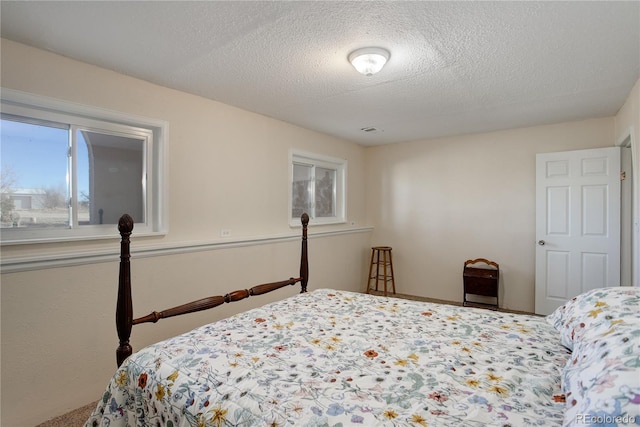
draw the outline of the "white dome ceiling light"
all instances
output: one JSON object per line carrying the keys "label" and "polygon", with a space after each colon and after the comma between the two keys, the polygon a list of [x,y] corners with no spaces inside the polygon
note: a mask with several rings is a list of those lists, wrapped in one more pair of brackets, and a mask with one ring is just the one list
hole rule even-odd
{"label": "white dome ceiling light", "polygon": [[370,76],[379,72],[384,66],[390,57],[390,53],[385,49],[377,47],[368,47],[364,48],[361,48],[354,51],[349,54],[348,59],[355,69],[363,75]]}

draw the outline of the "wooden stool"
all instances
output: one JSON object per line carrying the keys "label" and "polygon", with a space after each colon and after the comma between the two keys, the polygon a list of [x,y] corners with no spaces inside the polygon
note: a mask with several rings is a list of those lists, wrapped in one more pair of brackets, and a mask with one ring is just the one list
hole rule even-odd
{"label": "wooden stool", "polygon": [[[378,291],[378,283],[382,280],[384,288],[384,296],[387,296],[387,282],[391,281],[392,289],[392,293],[396,294],[391,252],[392,248],[387,246],[378,246],[372,247],[372,251],[367,286],[367,294],[371,289],[371,281],[375,279],[375,290]],[[374,265],[376,266],[374,272]]]}

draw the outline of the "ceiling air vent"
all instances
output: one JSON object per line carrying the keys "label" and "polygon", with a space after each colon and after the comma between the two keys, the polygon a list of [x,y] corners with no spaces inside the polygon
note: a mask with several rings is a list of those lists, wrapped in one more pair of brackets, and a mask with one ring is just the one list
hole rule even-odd
{"label": "ceiling air vent", "polygon": [[365,127],[360,129],[362,130],[360,131],[367,132],[375,132],[380,131],[377,128],[373,127]]}

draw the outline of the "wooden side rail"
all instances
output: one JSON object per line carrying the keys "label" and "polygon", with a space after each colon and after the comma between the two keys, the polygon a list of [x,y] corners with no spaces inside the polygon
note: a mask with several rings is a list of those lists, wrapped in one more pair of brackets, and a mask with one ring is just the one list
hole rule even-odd
{"label": "wooden side rail", "polygon": [[288,280],[264,284],[255,286],[247,290],[237,290],[222,296],[214,296],[205,298],[158,312],[154,311],[147,315],[133,320],[133,325],[150,322],[155,323],[159,320],[162,319],[209,309],[227,303],[239,301],[248,297],[267,293],[285,286],[292,285],[302,281],[302,278],[292,278]]}
{"label": "wooden side rail", "polygon": [[308,276],[309,269],[308,265],[307,232],[309,217],[305,212],[301,217],[302,227],[302,235],[300,269],[300,277],[281,281],[257,285],[249,289],[237,290],[222,296],[214,296],[201,299],[168,309],[159,312],[155,311],[145,316],[133,320],[133,310],[131,286],[130,259],[130,236],[133,230],[134,222],[132,218],[126,214],[121,217],[118,224],[118,228],[121,235],[120,269],[116,313],[116,327],[119,340],[119,345],[116,351],[117,366],[120,366],[124,360],[132,354],[133,350],[129,341],[133,325],[151,322],[155,323],[160,319],[204,310],[216,307],[223,304],[242,300],[251,296],[260,295],[297,283],[301,283],[301,293],[307,292]]}

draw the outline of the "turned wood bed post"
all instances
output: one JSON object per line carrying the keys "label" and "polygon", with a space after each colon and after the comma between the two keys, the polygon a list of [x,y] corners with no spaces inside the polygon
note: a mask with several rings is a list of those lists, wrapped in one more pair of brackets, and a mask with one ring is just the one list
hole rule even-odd
{"label": "turned wood bed post", "polygon": [[301,257],[300,266],[301,288],[301,293],[307,292],[307,287],[309,275],[308,261],[307,240],[307,229],[309,221],[309,217],[307,213],[303,213],[301,217],[302,227],[303,227],[302,234],[302,238]]}
{"label": "turned wood bed post", "polygon": [[121,247],[119,281],[116,311],[116,327],[119,340],[119,345],[116,351],[117,366],[119,366],[132,354],[133,350],[130,344],[130,338],[133,325],[150,322],[154,323],[161,319],[213,308],[225,303],[235,302],[256,295],[261,295],[286,286],[294,285],[300,281],[301,287],[301,293],[307,292],[307,287],[309,274],[307,242],[307,229],[310,217],[305,213],[301,215],[302,229],[302,242],[300,264],[300,277],[292,277],[286,280],[257,285],[249,289],[236,290],[223,296],[212,296],[167,309],[159,312],[155,311],[145,316],[133,319],[133,310],[130,265],[130,238],[134,224],[133,218],[126,214],[120,218],[118,226],[121,236]]}
{"label": "turned wood bed post", "polygon": [[116,327],[119,340],[119,345],[116,351],[117,365],[120,366],[125,359],[132,354],[132,347],[129,342],[133,323],[133,316],[130,267],[130,237],[134,224],[133,218],[125,213],[120,219],[118,224],[118,228],[121,235],[121,251],[120,260],[119,281],[116,312]]}

